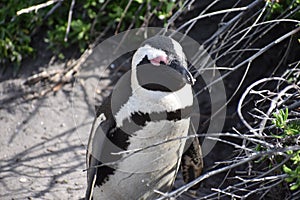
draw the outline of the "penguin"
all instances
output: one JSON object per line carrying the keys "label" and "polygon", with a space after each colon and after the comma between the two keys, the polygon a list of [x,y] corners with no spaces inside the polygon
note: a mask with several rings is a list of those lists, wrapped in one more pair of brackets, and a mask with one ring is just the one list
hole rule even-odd
{"label": "penguin", "polygon": [[184,152],[188,134],[190,129],[190,120],[193,109],[193,97],[192,86],[195,80],[189,70],[185,55],[180,44],[172,38],[164,36],[155,36],[144,41],[132,56],[131,70],[122,76],[111,95],[96,109],[96,116],[91,129],[87,152],[87,181],[86,200],[92,200],[104,199],[115,200],[144,199],[154,199],[171,190],[181,164],[182,173],[184,181],[188,182],[199,176],[203,167],[203,162],[198,137],[194,139],[188,150]]}

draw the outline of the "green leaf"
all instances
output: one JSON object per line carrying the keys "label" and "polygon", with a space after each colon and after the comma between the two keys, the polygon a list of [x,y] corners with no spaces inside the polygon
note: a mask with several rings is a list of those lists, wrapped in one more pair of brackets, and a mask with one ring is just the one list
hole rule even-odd
{"label": "green leaf", "polygon": [[299,184],[295,184],[291,186],[290,189],[291,190],[293,191],[298,189],[300,185]]}
{"label": "green leaf", "polygon": [[283,165],[283,171],[288,174],[292,173],[292,169],[291,169],[285,165]]}
{"label": "green leaf", "polygon": [[289,155],[293,154],[293,150],[288,150],[287,153]]}
{"label": "green leaf", "polygon": [[257,144],[259,145],[256,145],[255,149],[256,151],[260,151],[261,149],[261,144]]}
{"label": "green leaf", "polygon": [[79,40],[83,39],[85,33],[84,32],[80,32],[77,37],[78,41]]}
{"label": "green leaf", "polygon": [[58,56],[59,59],[63,60],[65,57],[63,53],[59,53]]}
{"label": "green leaf", "polygon": [[290,177],[286,178],[285,177],[285,181],[288,183],[290,183],[294,181],[294,178]]}

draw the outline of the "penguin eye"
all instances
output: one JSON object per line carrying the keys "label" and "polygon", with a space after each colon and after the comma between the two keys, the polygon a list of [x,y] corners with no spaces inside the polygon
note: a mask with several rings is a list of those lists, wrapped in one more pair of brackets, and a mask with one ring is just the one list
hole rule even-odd
{"label": "penguin eye", "polygon": [[171,61],[169,65],[169,66],[175,68],[173,67],[180,66],[180,62],[177,60],[175,59]]}

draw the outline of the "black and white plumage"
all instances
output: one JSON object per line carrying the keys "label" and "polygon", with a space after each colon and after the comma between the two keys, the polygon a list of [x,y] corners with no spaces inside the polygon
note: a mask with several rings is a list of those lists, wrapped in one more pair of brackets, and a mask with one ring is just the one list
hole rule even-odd
{"label": "black and white plumage", "polygon": [[[188,70],[186,59],[181,46],[173,39],[162,36],[156,36],[145,41],[135,53],[132,60],[132,67],[130,72],[122,77],[112,95],[104,101],[97,111],[97,115],[93,124],[88,146],[87,163],[88,185],[85,199],[108,199],[112,200],[143,199],[153,199],[159,196],[158,192],[166,192],[171,189],[179,167],[186,139],[175,139],[175,138],[187,136],[190,122],[190,117],[193,107],[193,95],[191,87],[194,83],[194,79]],[[194,152],[200,149],[200,146],[186,152],[185,157],[202,156]],[[181,169],[189,171],[196,167],[202,168],[202,157],[199,162]],[[181,164],[193,164],[190,160],[184,159]],[[198,172],[193,173],[197,176]],[[184,179],[190,180],[190,177]]]}

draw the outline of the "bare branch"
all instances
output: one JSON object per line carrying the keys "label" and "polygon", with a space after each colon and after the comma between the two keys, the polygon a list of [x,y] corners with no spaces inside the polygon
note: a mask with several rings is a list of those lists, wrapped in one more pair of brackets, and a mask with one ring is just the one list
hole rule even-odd
{"label": "bare branch", "polygon": [[66,43],[68,40],[68,35],[69,33],[72,20],[72,16],[73,10],[75,4],[75,0],[72,0],[69,11],[68,16],[68,21],[65,35],[64,40]]}
{"label": "bare branch", "polygon": [[254,160],[263,156],[276,154],[280,152],[285,152],[291,150],[299,150],[300,148],[300,146],[291,146],[293,147],[279,148],[277,149],[260,152],[250,154],[250,156],[235,163],[225,167],[208,172],[207,173],[200,176],[194,180],[175,190],[171,192],[167,193],[162,197],[158,198],[158,200],[163,200],[168,198],[175,197],[180,195],[187,190],[198,183],[212,176],[236,167],[246,163],[250,161]]}
{"label": "bare branch", "polygon": [[36,5],[23,9],[20,10],[16,13],[18,16],[22,14],[32,12],[32,11],[37,12],[39,9],[47,7],[57,2],[62,1],[64,0],[50,0],[46,2],[41,4]]}
{"label": "bare branch", "polygon": [[249,130],[255,134],[259,137],[263,136],[255,131],[254,133],[253,130],[254,128],[244,119],[243,115],[241,110],[242,110],[243,103],[245,99],[247,94],[256,86],[262,83],[267,81],[271,81],[278,80],[285,81],[285,79],[280,77],[272,77],[270,78],[265,78],[255,82],[249,86],[243,94],[239,101],[237,109],[238,114],[243,123]]}

